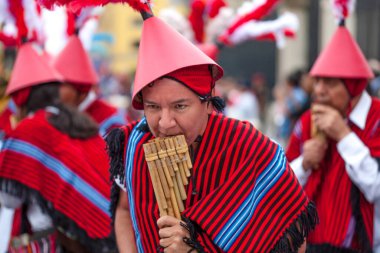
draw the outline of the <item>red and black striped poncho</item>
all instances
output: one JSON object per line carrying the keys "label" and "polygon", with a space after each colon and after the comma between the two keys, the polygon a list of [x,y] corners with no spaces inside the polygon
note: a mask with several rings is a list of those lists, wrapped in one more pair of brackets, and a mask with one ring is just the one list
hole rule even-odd
{"label": "red and black striped poncho", "polygon": [[[192,175],[187,191],[185,210],[182,215],[190,220],[198,230],[198,240],[206,252],[292,252],[291,247],[298,247],[304,242],[304,237],[315,225],[318,219],[313,205],[309,202],[285,158],[282,148],[254,128],[251,124],[228,118],[220,114],[211,114],[207,127],[194,157]],[[129,125],[119,130],[114,130],[107,139],[111,157],[111,173],[125,181],[129,200],[130,210],[138,252],[155,252],[159,242],[158,229],[156,223],[159,213],[143,152],[142,144],[153,138],[150,132],[144,132],[145,118],[136,125]],[[120,156],[126,157],[121,163]],[[117,197],[114,191],[113,197]],[[287,238],[291,238],[291,244]]]}
{"label": "red and black striped poncho", "polygon": [[[373,204],[368,202],[364,196],[352,182],[347,173],[345,167],[345,162],[338,152],[336,142],[328,138],[328,148],[318,170],[313,171],[304,187],[305,191],[309,198],[315,202],[320,219],[320,223],[307,239],[309,247],[317,252],[353,252],[342,247],[346,237],[351,217],[354,217],[356,222],[354,239],[350,248],[358,250],[360,252],[372,252],[373,239],[374,233],[374,208]],[[351,129],[369,149],[372,157],[379,159],[380,155],[380,100],[372,98],[372,103],[367,118],[364,131],[351,122],[348,123]],[[294,130],[289,143],[286,154],[289,161],[292,161],[301,155],[304,142],[311,138],[311,114],[308,110],[300,119],[297,123]]]}
{"label": "red and black striped poncho", "polygon": [[106,153],[104,140],[99,135],[86,139],[74,139],[56,129],[46,120],[49,115],[45,110],[39,110],[32,116],[24,119],[6,138],[0,154],[0,191],[27,200],[31,197],[37,199],[41,208],[49,214],[53,221],[54,227],[62,229],[66,233],[79,241],[92,252],[107,252],[114,247],[114,240],[110,238],[111,230],[111,220],[109,212],[110,188],[108,170],[108,158]]}

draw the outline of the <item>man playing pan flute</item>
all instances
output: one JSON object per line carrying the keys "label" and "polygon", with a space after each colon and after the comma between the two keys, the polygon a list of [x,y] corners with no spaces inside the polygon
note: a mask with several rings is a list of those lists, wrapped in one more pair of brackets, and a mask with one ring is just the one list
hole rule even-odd
{"label": "man playing pan flute", "polygon": [[[251,124],[228,118],[216,112],[223,110],[223,103],[220,98],[212,96],[215,83],[223,74],[223,69],[193,45],[157,18],[150,15],[142,15],[147,18],[144,22],[139,54],[139,59],[133,91],[133,106],[137,109],[144,110],[145,116],[140,122],[111,131],[107,138],[111,160],[111,173],[116,182],[112,192],[112,207],[118,246],[120,252],[223,252],[296,252],[305,244],[305,237],[314,227],[318,219],[313,204],[309,202],[288,164],[281,147],[262,134]],[[150,171],[166,165],[157,163],[161,145],[168,139],[172,140],[179,135],[184,135],[184,139],[189,148],[189,158],[192,165],[185,189],[186,200],[182,203],[184,209],[181,213],[181,219],[166,214],[170,214],[170,201],[168,211],[157,203],[156,191],[161,191],[154,186],[161,178],[157,171],[150,175]],[[144,144],[153,144],[157,138],[159,143],[148,148]]]}
{"label": "man playing pan flute", "polygon": [[359,47],[342,22],[331,41],[318,58],[311,71],[311,75],[316,78],[314,86],[314,103],[310,111],[306,112],[297,124],[291,137],[287,152],[287,158],[291,161],[291,165],[309,197],[316,203],[317,208],[320,219],[320,223],[308,237],[308,252],[380,252],[380,172],[379,168],[380,148],[380,100],[370,97],[365,90],[368,81],[373,75]]}

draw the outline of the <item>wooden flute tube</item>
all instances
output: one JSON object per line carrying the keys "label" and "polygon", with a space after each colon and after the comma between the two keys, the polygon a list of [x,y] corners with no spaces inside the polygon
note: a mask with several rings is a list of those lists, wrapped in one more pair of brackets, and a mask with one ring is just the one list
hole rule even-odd
{"label": "wooden flute tube", "polygon": [[159,158],[160,166],[162,165],[163,171],[165,174],[168,185],[171,189],[173,187],[173,183],[171,174],[169,171],[169,169],[166,162],[165,163],[165,158],[168,156],[166,151],[162,149],[161,148],[160,141],[158,140],[154,142],[155,146],[156,149],[157,147],[157,153]]}
{"label": "wooden flute tube", "polygon": [[[175,172],[179,172],[180,177],[182,182],[178,182],[179,187],[181,187],[188,184],[187,178],[186,177],[182,166],[180,162],[179,161],[179,157],[176,151],[175,146],[173,140],[173,138],[165,138],[165,144],[167,148],[167,152],[171,159],[173,167]],[[177,174],[176,177],[178,177]]]}
{"label": "wooden flute tube", "polygon": [[157,169],[155,165],[155,160],[159,159],[158,158],[156,154],[152,153],[151,146],[149,143],[143,145],[145,156],[147,162],[150,175],[152,182],[153,187],[160,213],[160,217],[161,216],[167,215],[167,211],[168,207],[166,201],[166,200],[160,181],[159,177],[157,173]]}
{"label": "wooden flute tube", "polygon": [[164,141],[166,148],[167,153],[171,161],[172,166],[174,170],[174,171],[178,171],[179,167],[178,169],[176,158],[176,151],[174,146],[172,147],[170,143],[169,138],[165,138]]}
{"label": "wooden flute tube", "polygon": [[184,206],[183,201],[184,200],[187,198],[185,189],[182,189],[180,193],[180,189],[178,185],[177,180],[173,180],[174,185],[173,190],[174,188],[174,191],[178,206],[180,212],[182,212],[184,210]]}
{"label": "wooden flute tube", "polygon": [[180,158],[178,154],[177,153],[176,147],[173,139],[176,139],[174,138],[170,138],[169,141],[170,147],[176,150],[175,158],[177,165],[179,169],[180,174],[184,185],[188,185],[188,181],[186,175],[185,170],[182,163]]}
{"label": "wooden flute tube", "polygon": [[162,187],[164,191],[165,196],[168,197],[170,196],[169,185],[168,185],[166,177],[160,162],[158,159],[154,161],[155,162],[157,170],[161,183]]}
{"label": "wooden flute tube", "polygon": [[[320,131],[314,123],[313,118],[311,121],[311,133],[310,133],[312,138],[320,138],[326,140],[326,135],[321,131]],[[311,106],[311,110],[312,116],[313,117],[314,112],[313,107],[314,106]]]}
{"label": "wooden flute tube", "polygon": [[174,171],[174,169],[170,161],[170,159],[169,155],[167,151],[167,148],[165,144],[164,140],[159,140],[161,141],[157,141],[156,144],[157,148],[159,151],[158,153],[159,157],[163,163],[165,163],[167,168],[168,168],[170,174],[173,178],[175,176]]}
{"label": "wooden flute tube", "polygon": [[186,150],[185,154],[186,158],[187,167],[190,169],[192,169],[192,162],[190,157],[189,150],[187,146],[186,140],[184,135],[180,135],[179,138],[181,140],[180,145],[183,145],[187,147]]}
{"label": "wooden flute tube", "polygon": [[[174,140],[174,143],[181,163],[185,173],[186,177],[190,177],[191,174],[190,173],[188,164],[186,160],[187,160],[187,158],[186,154],[188,154],[188,148],[186,142],[183,142],[183,140],[181,137],[181,136],[176,136]],[[184,136],[182,134],[183,138]]]}

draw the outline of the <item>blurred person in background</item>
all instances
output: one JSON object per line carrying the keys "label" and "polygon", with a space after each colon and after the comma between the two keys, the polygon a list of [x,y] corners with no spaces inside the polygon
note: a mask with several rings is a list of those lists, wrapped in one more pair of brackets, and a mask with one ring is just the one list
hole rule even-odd
{"label": "blurred person in background", "polygon": [[308,252],[380,252],[380,117],[380,100],[370,96],[366,90],[368,82],[374,76],[358,45],[341,21],[340,26],[335,33],[331,41],[319,56],[311,70],[310,75],[316,79],[313,88],[313,101],[311,110],[302,115],[295,127],[288,146],[286,154],[299,181],[304,187],[306,194],[316,203],[321,222],[307,238],[308,242]]}
{"label": "blurred person in background", "polygon": [[374,77],[371,81],[369,85],[369,89],[372,95],[377,97],[380,98],[380,63],[379,61],[375,59],[372,59],[368,61],[370,65],[372,70],[373,71],[375,76]]}
{"label": "blurred person in background", "polygon": [[99,132],[101,136],[104,136],[112,129],[126,124],[126,118],[123,110],[119,110],[98,97],[93,88],[97,85],[99,80],[91,61],[81,42],[77,36],[73,35],[69,39],[65,47],[53,61],[54,66],[63,77],[63,83],[60,89],[60,94],[62,102],[69,105],[77,107],[81,111],[85,113],[95,120],[99,126]]}
{"label": "blurred person in background", "polygon": [[309,96],[302,87],[301,84],[302,78],[305,73],[301,70],[296,70],[287,76],[285,86],[286,84],[286,97],[284,103],[284,120],[281,125],[279,129],[279,137],[284,140],[287,141],[294,127],[295,123],[302,114],[309,108],[310,104]]}
{"label": "blurred person in background", "polygon": [[252,92],[249,81],[241,81],[239,82],[235,82],[234,88],[230,90],[227,96],[227,105],[225,111],[226,116],[244,121],[248,121],[258,129],[261,129],[260,110],[259,104],[256,95]]}
{"label": "blurred person in background", "polygon": [[60,75],[50,66],[41,49],[31,43],[26,43],[20,47],[10,81],[5,94],[10,95],[17,107],[18,125],[6,135],[0,155],[0,221],[1,227],[0,252],[57,252],[83,253],[88,252],[115,252],[115,243],[111,235],[111,221],[108,210],[110,185],[107,168],[108,160],[105,150],[105,142],[98,134],[97,124],[87,116],[62,104],[59,99],[59,86],[62,80]]}
{"label": "blurred person in background", "polygon": [[266,115],[267,105],[269,97],[269,92],[265,76],[263,73],[254,73],[251,78],[251,87],[254,94],[255,94],[258,101],[260,118],[261,122],[265,122],[266,120]]}

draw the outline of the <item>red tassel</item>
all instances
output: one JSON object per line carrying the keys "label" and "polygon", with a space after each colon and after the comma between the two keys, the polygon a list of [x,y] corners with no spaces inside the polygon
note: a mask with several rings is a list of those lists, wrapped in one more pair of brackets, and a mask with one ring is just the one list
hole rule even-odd
{"label": "red tassel", "polygon": [[335,16],[339,19],[345,19],[353,12],[355,4],[355,0],[332,0],[333,5],[333,9]]}
{"label": "red tassel", "polygon": [[195,39],[198,43],[202,43],[204,38],[204,21],[203,16],[205,9],[205,4],[204,0],[193,0],[191,4],[191,8],[189,17],[189,21],[192,27],[194,34]]}
{"label": "red tassel", "polygon": [[209,18],[213,18],[217,16],[219,12],[219,10],[223,7],[227,6],[226,2],[223,0],[212,0],[210,4],[209,5],[208,10],[208,14]]}
{"label": "red tassel", "polygon": [[149,6],[150,0],[38,0],[43,7],[48,8],[52,8],[53,4],[60,5],[65,5],[70,9],[76,13],[78,13],[81,9],[85,7],[96,6],[102,6],[111,3],[126,3],[130,6],[137,11],[149,11],[150,7]]}
{"label": "red tassel", "polygon": [[54,5],[60,5],[58,6],[66,5],[71,1],[69,0],[38,0],[39,4],[44,7],[48,9],[52,9]]}
{"label": "red tassel", "polygon": [[68,36],[74,35],[76,31],[74,30],[76,30],[75,19],[75,14],[68,10],[66,10],[67,18],[67,26],[66,31]]}
{"label": "red tassel", "polygon": [[28,34],[28,30],[24,19],[24,9],[21,0],[12,0],[8,2],[9,4],[9,9],[16,21],[16,25],[18,29],[18,35],[19,39],[24,38],[26,38]]}

